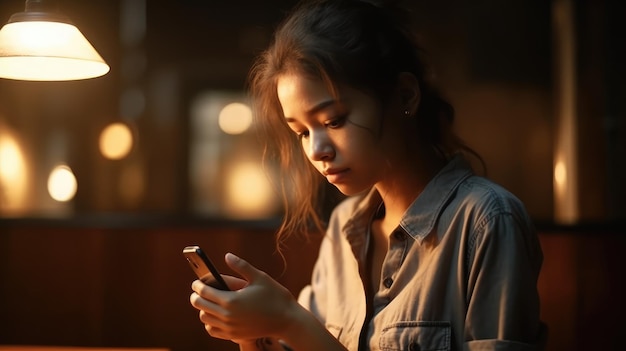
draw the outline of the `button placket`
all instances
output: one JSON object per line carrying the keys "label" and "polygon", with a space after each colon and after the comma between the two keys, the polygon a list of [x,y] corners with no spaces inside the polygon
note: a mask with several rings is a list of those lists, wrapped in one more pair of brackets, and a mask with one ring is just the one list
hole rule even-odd
{"label": "button placket", "polygon": [[390,244],[389,251],[383,264],[382,271],[382,278],[383,276],[382,284],[386,289],[390,289],[394,282],[394,277],[403,260],[403,255],[405,254],[407,237],[402,229],[396,229],[390,236]]}

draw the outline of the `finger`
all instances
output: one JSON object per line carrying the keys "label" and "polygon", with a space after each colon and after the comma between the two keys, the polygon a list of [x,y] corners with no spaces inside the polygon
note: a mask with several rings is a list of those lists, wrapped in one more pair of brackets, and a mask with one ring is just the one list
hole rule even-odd
{"label": "finger", "polygon": [[227,253],[225,256],[225,261],[228,266],[234,271],[243,277],[247,281],[251,282],[263,276],[265,273],[259,270],[253,266],[243,259],[231,253]]}
{"label": "finger", "polygon": [[213,315],[205,311],[201,310],[200,310],[198,315],[200,320],[203,324],[207,324],[221,329],[226,329],[228,326],[225,322],[220,319],[220,316]]}
{"label": "finger", "polygon": [[219,317],[228,314],[228,311],[218,304],[203,298],[203,297],[194,292],[190,296],[190,302],[192,306],[198,310],[203,311],[212,315]]}
{"label": "finger", "polygon": [[198,295],[202,296],[207,295],[209,295],[213,292],[209,289],[206,289],[206,287],[210,287],[214,289],[212,286],[203,281],[199,279],[195,279],[191,284],[191,290],[195,291]]}
{"label": "finger", "polygon": [[212,301],[218,303],[227,297],[222,290],[213,287],[207,284],[200,280],[196,280],[192,283],[191,287],[193,291],[206,300]]}
{"label": "finger", "polygon": [[205,324],[205,329],[210,336],[221,339],[228,340],[228,339],[225,335],[225,334],[220,328],[207,324]]}
{"label": "finger", "polygon": [[195,292],[193,292],[190,296],[189,300],[190,300],[191,305],[195,308],[199,310],[204,310],[209,308],[211,306],[208,306],[208,301],[204,299],[199,295]]}
{"label": "finger", "polygon": [[209,285],[202,281],[198,279],[196,280],[194,280],[191,285],[192,290],[202,296],[203,294],[204,288]]}
{"label": "finger", "polygon": [[191,305],[195,308],[199,310],[206,308],[206,303],[204,299],[195,292],[194,292],[190,294],[190,298],[189,298]]}
{"label": "finger", "polygon": [[[216,289],[223,290],[229,290],[228,286],[228,284],[226,288],[223,288],[222,286],[212,274],[207,274],[206,276],[201,279],[200,279],[203,283]],[[223,278],[225,276],[222,276],[222,280]]]}
{"label": "finger", "polygon": [[242,336],[239,330],[241,328],[234,327],[225,322],[210,315],[201,311],[199,314],[199,318],[204,325],[206,330],[211,336],[222,339],[229,340],[236,338],[241,338]]}
{"label": "finger", "polygon": [[241,338],[241,336],[237,335],[235,334],[237,333],[231,333],[218,327],[209,325],[207,325],[209,324],[205,325],[205,329],[209,335],[215,338],[217,338],[225,340],[231,340],[235,338]]}

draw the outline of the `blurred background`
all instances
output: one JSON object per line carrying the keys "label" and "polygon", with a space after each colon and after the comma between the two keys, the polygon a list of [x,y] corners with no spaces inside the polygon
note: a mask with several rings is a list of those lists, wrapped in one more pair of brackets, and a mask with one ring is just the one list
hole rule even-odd
{"label": "blurred background", "polygon": [[[206,336],[187,300],[193,276],[180,252],[186,244],[201,244],[226,271],[219,257],[229,251],[239,254],[274,276],[295,293],[307,282],[319,239],[294,238],[285,253],[286,266],[274,249],[273,235],[282,211],[271,184],[275,170],[262,167],[260,148],[252,128],[244,83],[254,57],[268,45],[274,27],[296,1],[102,0],[58,0],[59,9],[70,18],[110,66],[110,73],[95,79],[64,82],[40,82],[0,79],[0,326],[0,344],[130,347],[161,347],[176,350],[231,350],[235,346]],[[624,8],[618,0],[495,1],[404,1],[412,11],[420,39],[440,87],[456,108],[456,127],[460,136],[486,159],[487,175],[521,198],[538,227],[546,258],[540,282],[544,318],[551,328],[548,350],[614,349],[624,325],[615,309],[624,311],[621,255],[626,239],[626,165]],[[0,0],[0,21],[3,25],[13,13],[24,11],[24,1]]]}

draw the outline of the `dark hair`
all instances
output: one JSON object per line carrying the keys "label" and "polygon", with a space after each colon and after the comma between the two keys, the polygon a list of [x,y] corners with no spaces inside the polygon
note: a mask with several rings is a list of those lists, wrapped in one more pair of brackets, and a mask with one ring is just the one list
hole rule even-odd
{"label": "dark hair", "polygon": [[325,225],[320,217],[319,200],[323,193],[322,178],[307,159],[295,135],[286,124],[277,95],[277,77],[286,73],[298,73],[321,79],[335,95],[339,85],[346,85],[369,93],[383,104],[388,100],[400,73],[409,71],[417,78],[421,94],[419,106],[415,117],[418,121],[419,138],[432,146],[444,157],[460,149],[470,150],[453,135],[451,126],[454,116],[454,109],[437,91],[429,81],[427,69],[421,58],[422,53],[413,36],[407,11],[392,3],[357,0],[313,0],[299,3],[276,31],[271,45],[256,61],[251,71],[249,83],[255,109],[256,123],[262,134],[266,136],[266,160],[278,161],[282,172],[281,185],[286,212],[282,225],[277,234],[279,248],[282,239],[288,234],[308,232],[312,226],[320,231]]}

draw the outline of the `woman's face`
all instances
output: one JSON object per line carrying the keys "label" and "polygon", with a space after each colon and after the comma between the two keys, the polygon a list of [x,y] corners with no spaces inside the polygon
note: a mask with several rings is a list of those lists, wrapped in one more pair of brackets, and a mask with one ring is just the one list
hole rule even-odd
{"label": "woman's face", "polygon": [[387,168],[389,149],[384,146],[386,138],[381,133],[383,112],[379,103],[368,95],[355,89],[345,88],[339,90],[339,101],[334,97],[322,81],[295,74],[288,74],[279,77],[277,84],[277,93],[287,124],[300,139],[304,151],[310,161],[321,174],[344,194],[353,195],[368,189],[382,180]]}

